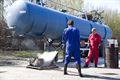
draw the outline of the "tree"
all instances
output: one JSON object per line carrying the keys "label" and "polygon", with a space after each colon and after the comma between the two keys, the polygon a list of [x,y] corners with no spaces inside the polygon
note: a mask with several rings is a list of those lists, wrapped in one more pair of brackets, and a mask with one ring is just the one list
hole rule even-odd
{"label": "tree", "polygon": [[120,13],[118,13],[114,11],[115,12],[109,11],[107,11],[103,14],[105,22],[109,25],[113,32],[113,38],[115,38],[119,39],[120,37]]}
{"label": "tree", "polygon": [[3,4],[4,0],[0,0],[0,20],[4,19],[3,18]]}
{"label": "tree", "polygon": [[[103,14],[105,22],[109,25],[112,30],[113,34],[112,38],[114,38],[118,40],[119,47],[120,45],[120,13],[119,13],[116,11],[106,10],[104,14]],[[120,47],[119,48],[120,50]]]}
{"label": "tree", "polygon": [[79,12],[81,12],[83,4],[83,0],[46,0],[46,6],[48,6],[48,7],[56,9],[60,11],[65,10],[69,13],[75,15],[79,15]]}

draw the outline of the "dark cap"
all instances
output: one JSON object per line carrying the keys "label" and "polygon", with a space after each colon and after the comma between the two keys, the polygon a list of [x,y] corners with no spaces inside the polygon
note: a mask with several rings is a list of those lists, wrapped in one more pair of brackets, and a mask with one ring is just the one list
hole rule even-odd
{"label": "dark cap", "polygon": [[67,24],[69,25],[73,25],[74,23],[74,21],[72,20],[68,20]]}

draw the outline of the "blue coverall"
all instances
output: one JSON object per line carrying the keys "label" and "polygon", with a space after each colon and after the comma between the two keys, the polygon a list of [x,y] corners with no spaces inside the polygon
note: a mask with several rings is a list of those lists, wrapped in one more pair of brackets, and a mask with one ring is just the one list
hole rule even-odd
{"label": "blue coverall", "polygon": [[63,43],[64,43],[66,47],[64,48],[66,48],[65,53],[65,59],[64,64],[68,64],[70,62],[72,54],[74,57],[74,59],[76,64],[80,64],[80,37],[79,30],[77,28],[73,27],[69,27],[65,29],[64,28],[63,36],[62,41],[63,39]]}

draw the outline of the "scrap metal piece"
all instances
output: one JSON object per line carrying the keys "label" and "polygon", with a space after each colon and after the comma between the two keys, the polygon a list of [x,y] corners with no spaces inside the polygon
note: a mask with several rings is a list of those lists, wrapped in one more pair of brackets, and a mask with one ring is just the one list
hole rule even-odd
{"label": "scrap metal piece", "polygon": [[39,69],[46,69],[57,68],[59,67],[54,64],[55,58],[57,56],[58,52],[56,51],[52,51],[50,52],[44,52],[41,56],[39,53],[37,58],[36,58],[32,61],[30,61],[30,64],[26,67],[28,68],[37,69],[41,70]]}

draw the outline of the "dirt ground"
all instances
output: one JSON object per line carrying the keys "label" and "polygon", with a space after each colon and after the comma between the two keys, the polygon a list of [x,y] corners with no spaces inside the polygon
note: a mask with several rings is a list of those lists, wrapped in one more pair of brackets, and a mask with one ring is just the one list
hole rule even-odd
{"label": "dirt ground", "polygon": [[[26,67],[29,63],[29,58],[24,58],[9,56],[5,56],[7,57],[0,57],[0,80],[120,80],[120,68],[116,69],[106,68],[104,66],[104,60],[103,58],[99,58],[99,61],[98,68],[94,68],[93,65],[93,63],[91,63],[89,68],[84,68],[82,67],[82,72],[84,76],[83,78],[82,76],[82,78],[78,76],[78,73],[75,67],[75,63],[73,62],[70,63],[68,67],[68,71],[69,75],[63,75],[63,67],[64,65],[61,59],[59,59],[57,63],[54,64],[60,67],[56,68],[55,68],[47,70],[39,70],[27,68]],[[81,59],[82,61],[82,65],[83,67],[84,63],[85,59]],[[119,59],[119,68],[120,66],[120,57]]]}

